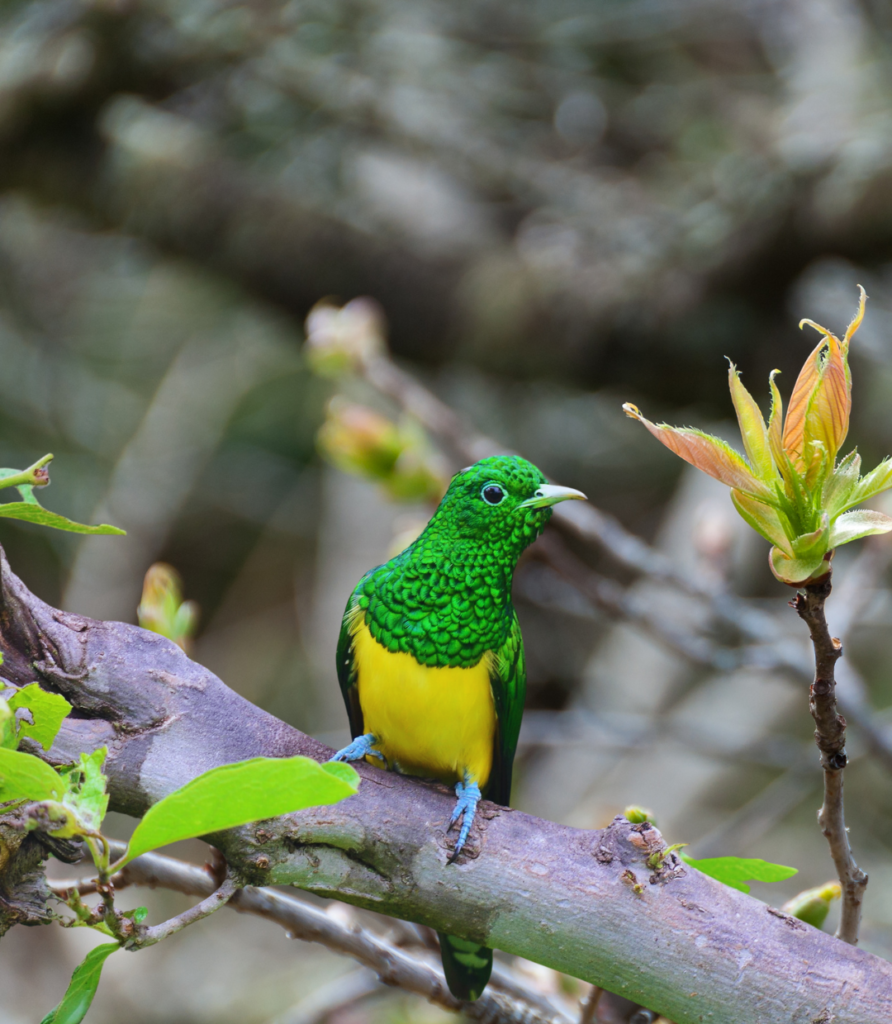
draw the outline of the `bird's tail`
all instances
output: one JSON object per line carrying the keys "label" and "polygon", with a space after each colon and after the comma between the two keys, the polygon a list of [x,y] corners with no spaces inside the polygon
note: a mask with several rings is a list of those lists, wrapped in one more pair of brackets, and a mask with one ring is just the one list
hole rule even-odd
{"label": "bird's tail", "polygon": [[475,1001],[480,997],[490,977],[493,964],[493,950],[474,942],[446,934],[438,933],[445,976],[450,991],[458,1000]]}

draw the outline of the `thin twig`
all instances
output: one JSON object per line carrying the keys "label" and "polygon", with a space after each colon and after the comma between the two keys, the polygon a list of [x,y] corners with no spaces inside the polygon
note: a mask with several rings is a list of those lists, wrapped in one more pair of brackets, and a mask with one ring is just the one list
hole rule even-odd
{"label": "thin twig", "polygon": [[830,636],[823,607],[831,591],[831,577],[829,572],[824,580],[807,586],[799,592],[792,603],[799,615],[808,625],[815,653],[815,679],[811,686],[809,708],[816,725],[815,736],[824,772],[824,801],[818,813],[818,822],[829,843],[831,853],[843,891],[842,915],[836,937],[857,946],[862,902],[869,877],[857,866],[852,854],[844,819],[843,772],[847,762],[846,747],[846,722],[837,710],[835,664],[842,655],[842,643],[836,638]]}
{"label": "thin twig", "polygon": [[[67,893],[74,891],[80,896],[91,895],[100,892],[100,882],[96,877],[91,878],[54,880],[49,881],[50,888],[57,897],[63,900],[67,900]],[[114,890],[118,891],[132,884],[125,879],[123,874],[119,872],[111,877],[110,882]]]}
{"label": "thin twig", "polygon": [[[232,899],[238,888],[234,880],[227,877],[216,888],[212,884],[210,894],[201,902],[179,915],[155,926],[134,929],[132,923],[116,911],[114,905],[114,893],[138,882],[123,870],[113,875],[108,884],[104,884],[97,878],[51,881],[50,887],[56,897],[67,902],[72,892],[79,897],[98,893],[103,901],[105,922],[125,945],[128,950],[135,950],[155,944],[213,913]],[[111,840],[108,844],[122,854],[126,846]],[[126,932],[120,928],[122,924],[126,926]],[[208,874],[209,881],[213,882],[212,876]]]}
{"label": "thin twig", "polygon": [[[534,563],[540,562],[539,572],[547,572],[549,568],[588,605],[611,618],[630,622],[668,649],[694,664],[722,672],[732,671],[747,662],[748,648],[732,649],[720,646],[705,637],[678,629],[640,605],[626,587],[593,571],[571,552],[564,541],[556,534],[547,534],[540,539],[539,544],[519,582],[521,591],[527,599],[541,605],[548,603],[542,600],[543,580],[534,570]],[[532,577],[532,586],[525,582],[527,576]]]}
{"label": "thin twig", "polygon": [[579,1024],[593,1024],[596,1020],[597,1008],[604,991],[600,986],[593,986],[586,997],[580,1004],[580,1015]]}
{"label": "thin twig", "polygon": [[240,890],[234,879],[227,877],[220,886],[202,901],[179,915],[157,925],[142,930],[125,944],[126,949],[133,950],[140,949],[157,943],[182,930],[188,926],[209,916],[228,903]]}

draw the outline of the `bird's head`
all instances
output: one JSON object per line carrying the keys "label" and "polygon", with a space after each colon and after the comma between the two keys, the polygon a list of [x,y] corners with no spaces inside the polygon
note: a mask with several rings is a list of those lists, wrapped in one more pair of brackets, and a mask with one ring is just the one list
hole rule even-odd
{"label": "bird's head", "polygon": [[585,495],[577,490],[550,484],[539,469],[523,458],[516,456],[497,456],[484,459],[462,470],[454,476],[429,528],[460,538],[492,546],[494,553],[501,553],[514,558],[539,535],[551,515],[552,507],[558,502],[570,499],[585,499]]}

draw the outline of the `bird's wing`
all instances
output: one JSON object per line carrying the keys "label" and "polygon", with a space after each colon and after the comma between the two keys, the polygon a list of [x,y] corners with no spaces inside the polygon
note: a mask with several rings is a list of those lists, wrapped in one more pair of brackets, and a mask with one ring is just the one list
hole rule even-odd
{"label": "bird's wing", "polygon": [[343,698],[346,706],[352,739],[364,734],[363,715],[359,700],[358,681],[358,672],[354,653],[353,628],[358,610],[356,604],[357,594],[355,590],[347,604],[343,618],[337,648],[337,673]]}
{"label": "bird's wing", "polygon": [[497,722],[494,744],[492,769],[485,791],[485,796],[496,803],[507,805],[510,799],[513,763],[517,745],[525,699],[526,677],[523,643],[519,624],[513,606],[510,610],[511,621],[506,639],[499,650],[495,651],[490,672],[490,678],[495,706]]}

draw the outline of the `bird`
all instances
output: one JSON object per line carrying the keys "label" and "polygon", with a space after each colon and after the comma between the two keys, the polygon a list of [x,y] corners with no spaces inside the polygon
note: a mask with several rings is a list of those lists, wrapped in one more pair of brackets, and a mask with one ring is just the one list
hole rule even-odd
{"label": "bird", "polygon": [[[347,601],[337,648],[337,672],[353,739],[332,760],[364,760],[390,770],[453,784],[457,799],[446,832],[461,823],[449,864],[458,858],[470,833],[479,801],[484,798],[505,806],[509,803],[513,765],[524,705],[526,677],[522,636],[511,598],[512,577],[520,554],[540,535],[558,501],[586,498],[579,490],[550,484],[539,469],[520,456],[493,456],[477,462],[454,475],[439,506],[419,536],[404,551],[363,575]],[[439,934],[444,973],[452,994],[470,1002],[480,997],[492,971],[493,950],[467,939]]]}

